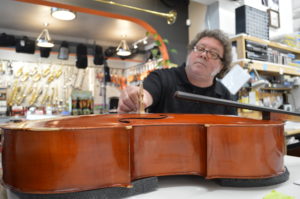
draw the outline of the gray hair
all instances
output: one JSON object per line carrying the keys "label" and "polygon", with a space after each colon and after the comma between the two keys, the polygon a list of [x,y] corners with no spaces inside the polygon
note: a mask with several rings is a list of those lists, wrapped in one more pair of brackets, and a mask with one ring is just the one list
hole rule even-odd
{"label": "gray hair", "polygon": [[216,30],[205,30],[197,34],[195,38],[192,40],[188,46],[188,54],[192,51],[193,51],[194,46],[198,43],[198,41],[205,37],[208,37],[213,38],[219,41],[223,46],[224,50],[223,61],[222,60],[223,67],[219,74],[218,73],[217,77],[223,77],[227,70],[229,70],[232,60],[232,50],[231,46],[232,46],[228,36],[222,31],[218,29],[214,29]]}

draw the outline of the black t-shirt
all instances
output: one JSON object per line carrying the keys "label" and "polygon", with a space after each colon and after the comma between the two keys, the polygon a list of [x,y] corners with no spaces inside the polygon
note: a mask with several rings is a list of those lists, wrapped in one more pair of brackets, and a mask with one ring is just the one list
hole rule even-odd
{"label": "black t-shirt", "polygon": [[223,99],[234,100],[234,96],[232,96],[226,88],[217,80],[215,80],[213,85],[209,87],[203,88],[197,87],[189,83],[185,70],[185,63],[181,66],[176,68],[166,69],[161,69],[151,72],[148,76],[144,81],[144,88],[152,95],[153,99],[153,104],[147,109],[151,113],[197,113],[210,114],[233,115],[237,114],[236,108],[231,107],[200,102],[194,102],[175,98],[173,94],[177,91],[181,91],[213,97]]}

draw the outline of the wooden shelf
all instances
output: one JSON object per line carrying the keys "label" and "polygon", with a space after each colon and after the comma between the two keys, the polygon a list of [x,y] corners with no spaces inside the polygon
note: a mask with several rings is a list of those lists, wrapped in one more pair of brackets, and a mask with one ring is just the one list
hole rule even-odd
{"label": "wooden shelf", "polygon": [[291,136],[300,134],[300,129],[296,129],[294,130],[285,130],[286,137],[287,136]]}
{"label": "wooden shelf", "polygon": [[233,64],[238,64],[244,67],[247,63],[248,65],[251,60],[252,64],[249,65],[248,68],[250,70],[254,68],[258,71],[260,71],[272,73],[276,73],[279,75],[286,74],[291,75],[300,76],[300,67],[295,66],[283,65],[273,63],[247,59],[243,59],[239,60],[235,61],[237,62],[233,62]]}
{"label": "wooden shelf", "polygon": [[[268,53],[274,53],[274,57],[278,53],[282,53],[286,54],[290,53],[295,55],[296,59],[300,59],[300,49],[291,47],[283,44],[262,39],[251,36],[244,34],[240,34],[231,38],[231,41],[236,49],[237,56],[237,60],[232,63],[233,65],[238,64],[246,69],[250,71],[254,69],[260,74],[267,76],[292,75],[290,76],[300,76],[300,67],[295,64],[294,66],[288,65],[278,64],[270,62],[250,59],[247,59],[246,42],[247,41],[253,42],[264,45],[266,45],[261,47]],[[257,101],[267,98],[271,99],[275,99],[279,96],[283,96],[284,91],[290,90],[290,88],[259,88],[265,90],[257,93]],[[244,110],[239,110],[239,116],[250,118],[258,119],[262,119],[262,114],[259,112]],[[294,121],[298,121],[299,117],[292,118],[289,116],[289,120]],[[276,118],[273,113],[272,115],[273,119],[277,119]],[[278,116],[278,119],[283,119],[282,116]],[[275,92],[264,92],[266,91],[277,91]],[[279,58],[279,56],[275,58]]]}
{"label": "wooden shelf", "polygon": [[268,46],[284,50],[288,51],[293,53],[300,54],[300,49],[291,47],[287,45],[276,42],[274,42],[267,40],[261,39],[244,34],[240,34],[231,38],[231,41],[243,41],[247,40],[255,42],[262,44],[268,45]]}
{"label": "wooden shelf", "polygon": [[262,90],[278,91],[289,91],[293,88],[279,88],[273,87],[275,88],[271,87],[268,87],[264,88],[259,88]]}
{"label": "wooden shelf", "polygon": [[[280,50],[295,54],[296,58],[300,56],[300,49],[291,47],[283,44],[266,40],[257,38],[255,37],[244,34],[240,34],[236,36],[231,38],[231,42],[236,42],[237,53],[238,59],[236,62],[240,64],[241,66],[245,66],[247,63],[248,65],[251,60],[250,59],[246,59],[246,48],[245,41],[250,41],[266,45],[272,48],[276,48]],[[283,65],[264,61],[252,60],[253,64],[249,64],[249,70],[253,68],[254,68],[258,71],[270,73],[277,73],[278,75],[285,74],[297,76],[300,76],[300,67],[296,66]]]}

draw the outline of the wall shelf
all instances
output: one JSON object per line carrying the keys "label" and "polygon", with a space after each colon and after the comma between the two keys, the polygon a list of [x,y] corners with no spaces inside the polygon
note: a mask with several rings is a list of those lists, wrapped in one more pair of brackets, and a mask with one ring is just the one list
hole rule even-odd
{"label": "wall shelf", "polygon": [[237,50],[237,54],[238,60],[233,63],[235,64],[239,64],[242,66],[246,66],[251,62],[252,62],[249,66],[249,70],[253,69],[254,67],[257,71],[273,73],[277,73],[278,75],[285,74],[296,76],[300,76],[300,67],[296,66],[284,65],[265,61],[251,60],[246,58],[246,41],[257,42],[255,43],[266,45],[271,48],[280,50],[281,51],[294,54],[296,58],[300,58],[300,49],[295,48],[279,43],[261,39],[244,34],[241,34],[231,38],[231,41],[236,44],[235,45]]}
{"label": "wall shelf", "polygon": [[[246,34],[240,34],[231,38],[231,41],[234,42],[234,41],[241,42],[247,40],[255,42],[262,44],[267,45],[270,47],[281,49],[287,51],[298,54],[300,54],[300,49],[291,47],[287,45],[276,42],[271,41],[257,38],[252,36],[250,36]],[[243,47],[245,51],[245,44],[240,47]],[[239,57],[241,57],[240,55]]]}
{"label": "wall shelf", "polygon": [[241,59],[234,62],[233,61],[234,66],[236,64],[238,64],[243,67],[247,66],[250,62],[250,64],[248,67],[249,71],[254,68],[258,71],[265,72],[273,73],[280,75],[284,74],[296,76],[300,76],[300,67],[294,66],[284,65],[268,62],[253,60],[248,59],[244,58],[246,59]]}
{"label": "wall shelf", "polygon": [[[254,69],[260,74],[267,76],[278,76],[285,75],[296,76],[300,76],[300,66],[292,62],[292,58],[300,59],[300,49],[294,48],[283,44],[262,39],[247,35],[248,34],[240,34],[231,38],[232,45],[236,48],[237,57],[235,61],[232,63],[233,65],[238,64],[246,69],[250,72]],[[271,87],[265,88],[261,88],[258,90],[252,90],[252,97],[255,92],[257,102],[266,103],[270,100],[270,104],[277,102],[278,96],[283,98],[283,94],[288,92],[292,89],[290,88]],[[262,119],[261,112],[252,111],[244,110],[239,110],[239,115],[245,117],[258,119]],[[243,93],[245,99],[247,99],[247,94]],[[269,60],[267,61],[260,61],[262,60]]]}

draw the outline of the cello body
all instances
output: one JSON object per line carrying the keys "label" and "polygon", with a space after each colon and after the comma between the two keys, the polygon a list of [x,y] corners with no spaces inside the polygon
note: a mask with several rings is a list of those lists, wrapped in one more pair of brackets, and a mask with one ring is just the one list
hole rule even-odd
{"label": "cello body", "polygon": [[198,175],[208,179],[265,179],[283,174],[285,170],[283,159],[285,151],[284,125],[283,121],[257,120],[230,116],[198,114],[112,114],[104,115],[74,116],[9,124],[3,127],[4,136],[2,162],[3,166],[3,183],[10,189],[26,193],[37,193],[41,194],[58,193],[66,193],[112,187],[130,187],[134,180],[155,176],[176,175]]}

